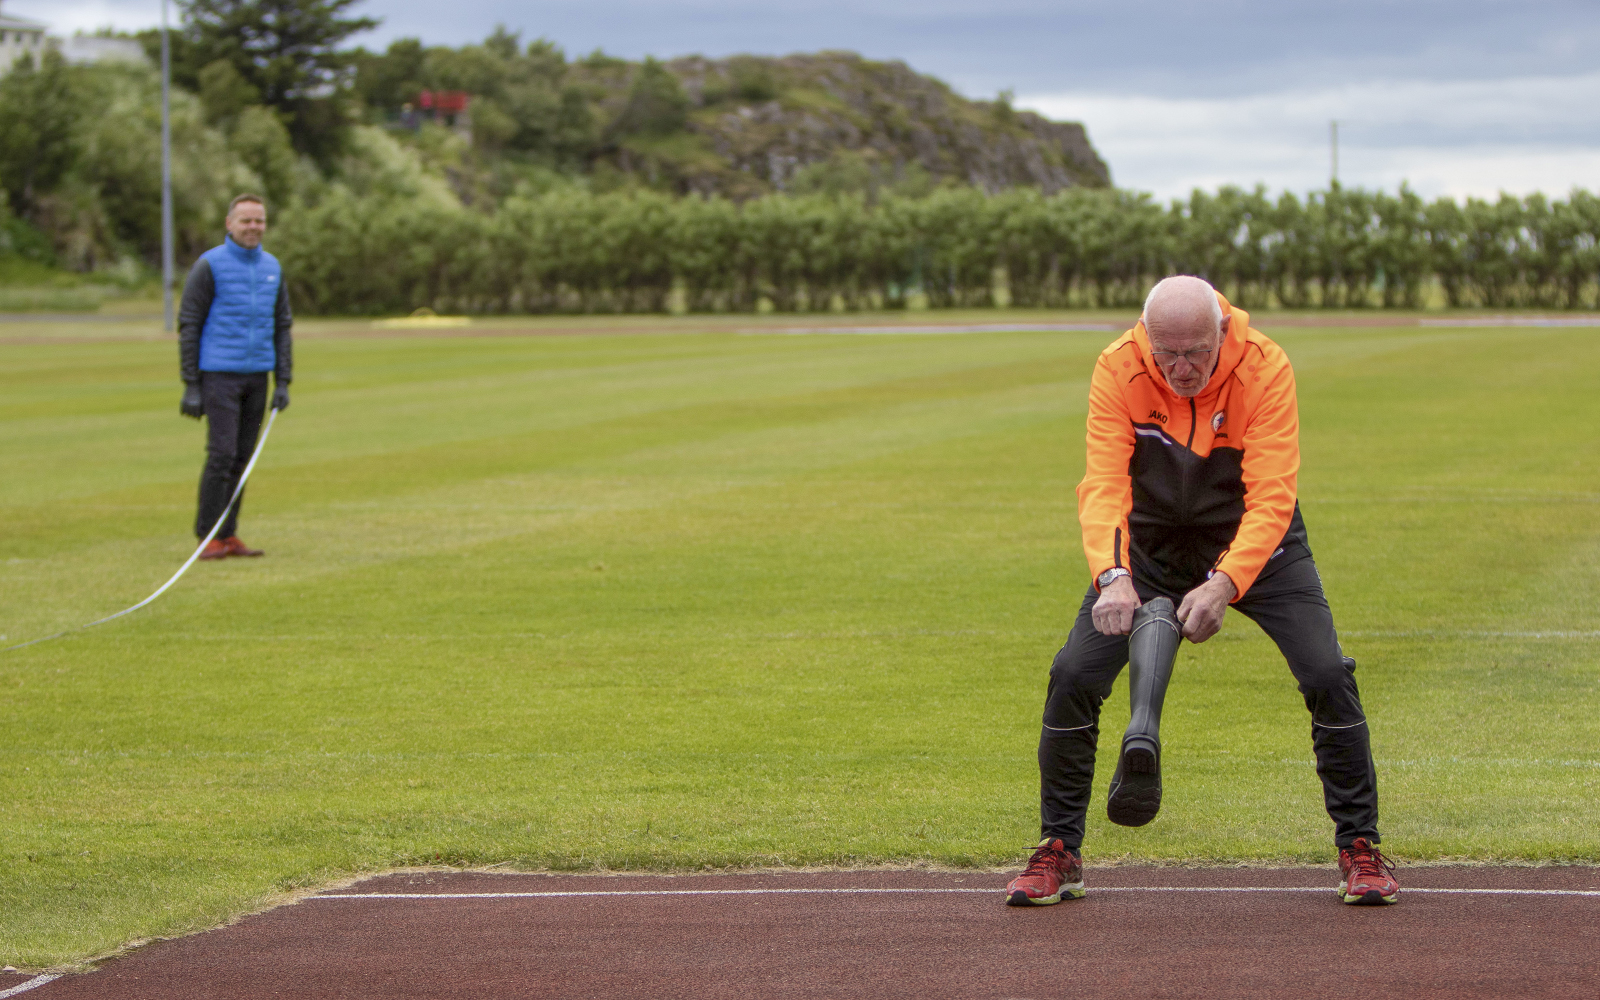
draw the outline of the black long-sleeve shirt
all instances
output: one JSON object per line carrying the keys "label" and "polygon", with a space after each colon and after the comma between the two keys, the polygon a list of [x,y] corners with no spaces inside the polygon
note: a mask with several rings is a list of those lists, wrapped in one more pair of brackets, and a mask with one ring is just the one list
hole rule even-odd
{"label": "black long-sleeve shirt", "polygon": [[[209,262],[202,258],[195,263],[186,279],[179,312],[180,368],[182,380],[186,383],[199,382],[200,337],[215,296],[215,281]],[[280,281],[275,306],[274,327],[275,371],[275,383],[285,385],[292,381],[292,318],[286,282]]]}

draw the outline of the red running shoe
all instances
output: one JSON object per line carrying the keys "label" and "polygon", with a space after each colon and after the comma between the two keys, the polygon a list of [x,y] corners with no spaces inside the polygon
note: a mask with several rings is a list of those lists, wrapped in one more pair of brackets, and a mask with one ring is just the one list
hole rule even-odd
{"label": "red running shoe", "polygon": [[1009,884],[1006,890],[1006,903],[1013,906],[1049,905],[1061,902],[1063,898],[1081,898],[1085,896],[1081,859],[1077,853],[1065,848],[1062,840],[1045,838],[1034,851],[1025,870]]}
{"label": "red running shoe", "polygon": [[1339,893],[1343,903],[1357,905],[1374,905],[1391,904],[1398,901],[1399,885],[1393,875],[1395,866],[1366,838],[1358,838],[1349,847],[1340,850],[1339,859],[1341,878]]}

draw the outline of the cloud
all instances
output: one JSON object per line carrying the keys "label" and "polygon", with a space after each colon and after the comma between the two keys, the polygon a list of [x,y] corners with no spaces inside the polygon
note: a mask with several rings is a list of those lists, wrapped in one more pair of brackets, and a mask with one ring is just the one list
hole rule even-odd
{"label": "cloud", "polygon": [[[77,31],[91,33],[103,27],[109,27],[121,30],[136,30],[160,25],[160,0],[4,0],[4,11],[11,15],[49,24],[55,34],[70,34]],[[169,17],[175,25],[181,14],[174,3],[170,8]]]}
{"label": "cloud", "polygon": [[1346,184],[1393,189],[1404,181],[1425,195],[1493,195],[1501,191],[1563,193],[1574,186],[1600,189],[1600,72],[1567,77],[1539,76],[1490,81],[1391,81],[1225,98],[1181,98],[1086,92],[1019,96],[1017,103],[1051,117],[1083,121],[1096,148],[1112,166],[1114,183],[1168,197],[1182,196],[1195,186],[1210,188],[1226,183],[1301,191],[1325,186],[1330,175],[1329,120],[1340,120],[1340,180]]}
{"label": "cloud", "polygon": [[[383,26],[357,40],[372,48],[409,34],[439,45],[478,41],[502,22],[528,39],[547,36],[575,55],[599,48],[621,56],[797,52],[842,47],[874,58],[900,59],[979,98],[1013,87],[1023,103],[1054,117],[1085,122],[1119,184],[1170,195],[1229,182],[1306,190],[1328,179],[1327,121],[1342,120],[1342,176],[1347,182],[1392,188],[1404,178],[1426,193],[1491,194],[1500,189],[1563,191],[1574,184],[1600,188],[1600,60],[1600,25],[1591,0],[1339,0],[1121,0],[605,0],[453,0],[444,18],[438,0],[368,0],[351,12],[383,18]],[[159,21],[159,0],[4,0],[6,12],[54,23],[60,31],[147,27]]]}
{"label": "cloud", "polygon": [[[1541,0],[1536,4],[1489,0],[1218,0],[1198,4],[1190,0],[813,0],[546,0],[454,0],[443,18],[438,0],[369,0],[351,9],[384,21],[365,41],[380,46],[404,34],[447,45],[480,40],[501,22],[529,38],[549,37],[576,54],[599,47],[622,56],[793,52],[845,47],[878,58],[896,58],[948,80],[971,96],[987,96],[1006,86],[1035,94],[1107,87],[1121,93],[1167,96],[1222,96],[1377,79],[1498,78],[1594,70],[1600,30],[1591,0]],[[159,0],[5,0],[7,10],[74,29],[150,26],[159,20]]]}

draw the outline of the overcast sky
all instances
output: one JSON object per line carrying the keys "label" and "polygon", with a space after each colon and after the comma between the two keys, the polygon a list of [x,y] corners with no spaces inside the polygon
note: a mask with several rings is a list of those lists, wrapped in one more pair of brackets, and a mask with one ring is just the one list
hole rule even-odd
{"label": "overcast sky", "polygon": [[[976,98],[1013,88],[1018,104],[1063,119],[1083,121],[1119,185],[1171,196],[1224,183],[1304,190],[1325,185],[1329,172],[1329,119],[1340,119],[1340,176],[1343,183],[1392,188],[1404,180],[1424,194],[1494,194],[1500,190],[1564,193],[1574,185],[1600,190],[1600,5],[1593,0],[1367,0],[1185,3],[1175,0],[612,0],[368,0],[356,10],[384,20],[381,28],[358,41],[374,49],[407,34],[450,45],[480,39],[501,22],[529,38],[549,37],[575,55],[599,48],[620,56],[797,52],[831,48],[902,60]],[[48,21],[63,31],[158,24],[160,0],[0,0],[6,13]]]}

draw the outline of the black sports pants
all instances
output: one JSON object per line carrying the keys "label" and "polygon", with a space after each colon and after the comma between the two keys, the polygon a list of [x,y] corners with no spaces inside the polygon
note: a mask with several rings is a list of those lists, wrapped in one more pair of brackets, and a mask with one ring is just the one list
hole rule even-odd
{"label": "black sports pants", "polygon": [[[200,381],[204,412],[208,427],[207,456],[200,481],[198,511],[194,532],[199,539],[205,537],[222,513],[238,484],[253,451],[262,425],[269,396],[267,373],[200,372]],[[215,537],[227,538],[236,534],[238,517],[243,498],[242,493]]]}
{"label": "black sports pants", "polygon": [[[1354,675],[1355,661],[1343,656],[1314,560],[1306,554],[1263,575],[1233,607],[1260,625],[1283,653],[1312,717],[1312,739],[1327,810],[1335,823],[1335,844],[1344,848],[1359,836],[1378,842],[1376,781],[1367,728]],[[1075,851],[1081,846],[1094,771],[1100,708],[1128,659],[1128,636],[1106,636],[1096,630],[1090,614],[1099,594],[1091,586],[1065,646],[1058,653],[1051,669],[1039,751],[1042,833],[1047,838],[1060,838]],[[1179,605],[1184,593],[1157,587],[1135,573],[1134,586],[1142,602],[1165,595]]]}

